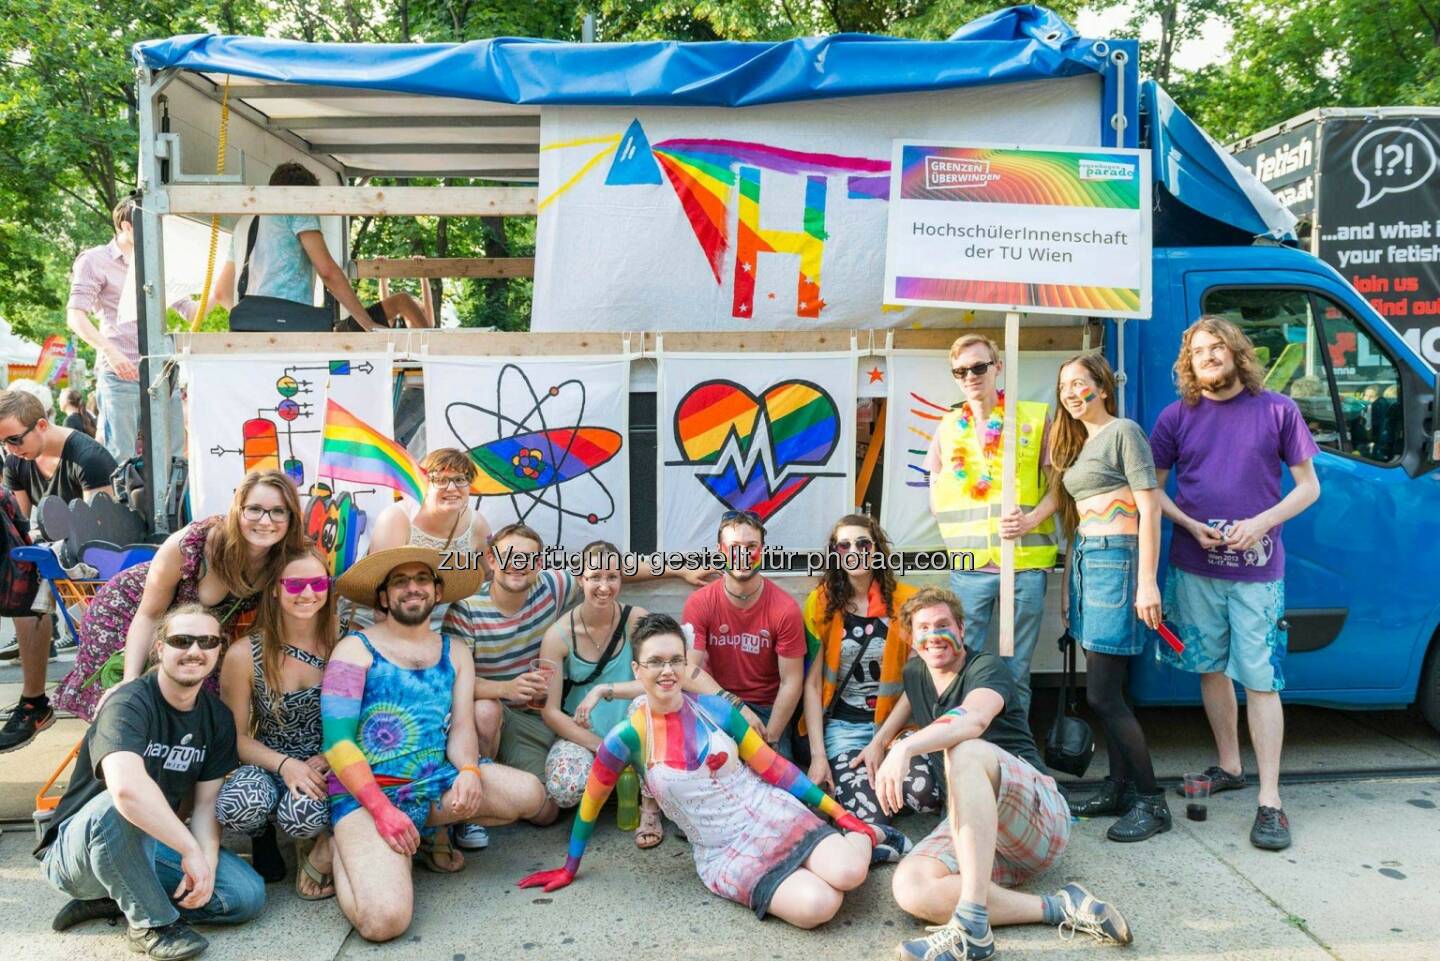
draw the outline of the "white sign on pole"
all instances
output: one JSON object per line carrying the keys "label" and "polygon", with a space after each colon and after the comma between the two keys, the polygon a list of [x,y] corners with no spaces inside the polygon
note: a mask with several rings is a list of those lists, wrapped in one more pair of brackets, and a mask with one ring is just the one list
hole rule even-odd
{"label": "white sign on pole", "polygon": [[1149,153],[1131,149],[1012,147],[925,143],[896,140],[893,147],[884,298],[891,305],[992,309],[1030,313],[1142,318],[1151,315],[1150,192]]}

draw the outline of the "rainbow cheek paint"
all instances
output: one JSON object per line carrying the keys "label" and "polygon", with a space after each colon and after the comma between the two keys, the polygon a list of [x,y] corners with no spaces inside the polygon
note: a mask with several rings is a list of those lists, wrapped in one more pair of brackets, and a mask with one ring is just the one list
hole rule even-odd
{"label": "rainbow cheek paint", "polygon": [[961,643],[960,638],[954,631],[947,627],[933,629],[916,639],[914,646],[918,648],[923,647],[931,641],[937,639],[942,639],[948,642],[957,653],[961,650]]}
{"label": "rainbow cheek paint", "polygon": [[1081,401],[1087,405],[1096,399],[1098,395],[1096,390],[1092,387],[1086,387],[1080,397]]}

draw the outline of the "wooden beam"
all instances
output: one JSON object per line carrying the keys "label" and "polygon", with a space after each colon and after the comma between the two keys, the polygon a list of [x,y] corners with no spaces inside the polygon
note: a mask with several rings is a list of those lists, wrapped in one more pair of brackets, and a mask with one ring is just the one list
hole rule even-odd
{"label": "wooden beam", "polygon": [[353,187],[170,185],[156,195],[162,213],[194,216],[263,214],[299,214],[369,216],[526,216],[537,214],[536,187]]}
{"label": "wooden beam", "polygon": [[535,258],[384,258],[355,260],[358,278],[495,278],[534,277]]}
{"label": "wooden beam", "polygon": [[887,400],[881,399],[875,416],[874,425],[866,452],[856,481],[854,503],[857,512],[863,509],[865,502],[865,495],[869,487],[882,450],[885,442],[886,416]]}
{"label": "wooden beam", "polygon": [[[619,354],[624,349],[623,333],[602,331],[560,332],[504,332],[463,329],[400,331],[333,334],[286,333],[282,334],[224,332],[176,334],[176,352],[189,348],[193,354],[332,351],[343,354],[385,350],[390,344],[398,354],[442,356],[537,356],[577,354]],[[808,331],[666,332],[663,339],[666,351],[738,354],[764,352],[849,350],[850,330]],[[1019,346],[1024,350],[1080,350],[1084,327],[1028,327],[1036,342],[1033,347],[1026,344],[1027,329],[1022,327]],[[896,347],[946,349],[960,330],[904,331],[907,335],[924,334],[935,343],[907,344],[897,331]],[[655,332],[643,333],[643,349],[653,354],[656,344]],[[630,351],[638,353],[642,347],[642,333],[630,332]],[[866,344],[869,332],[862,332],[861,345]]]}

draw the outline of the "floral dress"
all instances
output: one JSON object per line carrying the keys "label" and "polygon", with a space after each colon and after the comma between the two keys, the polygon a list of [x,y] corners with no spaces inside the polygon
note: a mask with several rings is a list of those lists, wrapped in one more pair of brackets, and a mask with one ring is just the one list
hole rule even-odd
{"label": "floral dress", "polygon": [[[130,625],[140,604],[150,563],[146,562],[126,569],[113,577],[96,592],[78,628],[78,648],[74,668],[61,681],[51,699],[56,708],[69,711],[87,721],[92,721],[102,690],[98,677],[99,671],[116,652],[123,650]],[[206,571],[205,546],[210,532],[223,521],[217,516],[193,523],[180,541],[181,570],[172,606],[199,602],[199,585]],[[212,609],[231,638],[245,634],[253,620],[259,597],[237,598],[228,595]],[[218,683],[213,675],[207,683],[213,691],[218,691]]]}

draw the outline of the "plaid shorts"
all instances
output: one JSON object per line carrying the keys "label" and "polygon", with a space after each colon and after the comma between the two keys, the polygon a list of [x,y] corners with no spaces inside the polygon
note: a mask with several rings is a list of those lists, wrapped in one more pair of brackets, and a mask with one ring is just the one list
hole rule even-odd
{"label": "plaid shorts", "polygon": [[[995,856],[991,880],[1004,887],[1013,887],[1050,868],[1062,855],[1068,844],[1071,822],[1069,809],[1053,778],[1042,774],[1029,763],[995,746],[1000,775],[997,808],[998,819]],[[952,874],[960,873],[948,818],[915,846],[911,854],[934,858],[942,862]]]}

